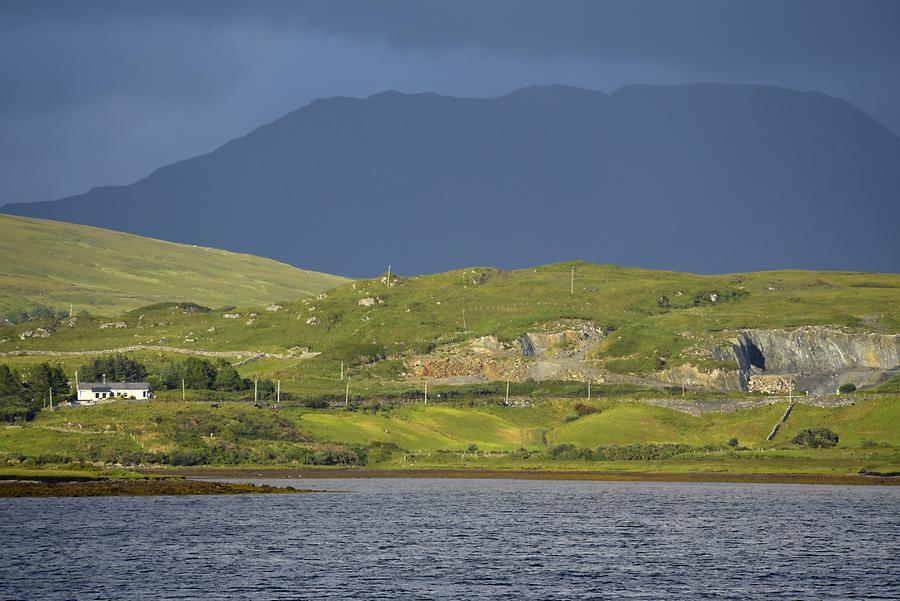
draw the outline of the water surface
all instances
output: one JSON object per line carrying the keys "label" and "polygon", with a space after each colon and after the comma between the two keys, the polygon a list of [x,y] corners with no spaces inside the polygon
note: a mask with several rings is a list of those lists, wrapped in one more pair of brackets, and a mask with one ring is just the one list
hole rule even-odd
{"label": "water surface", "polygon": [[344,491],[340,494],[0,499],[0,598],[27,599],[432,599],[900,599],[900,488],[835,486],[428,479],[303,480],[256,481]]}

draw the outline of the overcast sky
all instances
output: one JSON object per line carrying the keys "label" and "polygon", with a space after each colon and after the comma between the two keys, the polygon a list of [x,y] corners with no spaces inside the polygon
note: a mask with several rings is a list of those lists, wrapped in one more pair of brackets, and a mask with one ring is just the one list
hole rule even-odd
{"label": "overcast sky", "polygon": [[52,2],[4,0],[0,5],[0,203],[52,199],[85,191],[96,185],[129,183],[170,162],[200,154],[319,97],[340,95],[365,96],[390,88],[406,92],[429,91],[458,96],[495,96],[531,84],[564,83],[611,92],[628,83],[677,83],[706,81],[769,84],[828,93],[849,100],[898,133],[900,128],[900,1],[628,1],[624,2],[488,0],[350,2],[337,0],[318,2]]}

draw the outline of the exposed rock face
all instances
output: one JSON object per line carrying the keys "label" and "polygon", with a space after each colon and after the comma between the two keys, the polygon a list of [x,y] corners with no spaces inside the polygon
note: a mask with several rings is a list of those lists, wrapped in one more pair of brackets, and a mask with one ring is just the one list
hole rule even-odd
{"label": "exposed rock face", "polygon": [[789,375],[776,375],[778,374],[769,375],[757,374],[749,377],[747,387],[749,392],[768,394],[780,394],[789,392],[793,383]]}
{"label": "exposed rock face", "polygon": [[737,370],[728,370],[721,368],[709,370],[702,370],[690,364],[685,364],[670,369],[657,372],[658,379],[676,386],[685,385],[687,389],[697,388],[720,391],[732,391],[741,389],[741,372]]}
{"label": "exposed rock face", "polygon": [[476,338],[470,342],[470,347],[473,352],[484,354],[491,354],[505,350],[496,336],[490,335]]}
{"label": "exposed rock face", "polygon": [[375,305],[375,298],[371,297],[365,297],[367,298],[363,298],[358,301],[358,305],[367,307],[371,307]]}
{"label": "exposed rock face", "polygon": [[240,313],[225,313],[224,315],[223,313],[223,318],[230,319],[238,319],[242,316],[241,315]]}
{"label": "exposed rock face", "polygon": [[415,375],[436,378],[475,378],[479,380],[497,380],[508,379],[519,381],[529,378],[540,381],[550,379],[602,382],[603,378],[585,359],[585,353],[595,346],[604,336],[604,331],[590,323],[570,320],[563,323],[554,324],[558,329],[549,332],[527,333],[514,343],[503,343],[494,335],[481,336],[467,342],[441,346],[427,355],[420,356],[407,363],[408,370]]}
{"label": "exposed rock face", "polygon": [[284,308],[280,305],[276,304],[271,304],[266,306],[265,310],[268,312],[276,312]]}
{"label": "exposed rock face", "polygon": [[127,328],[127,323],[123,321],[117,321],[115,322],[110,322],[104,323],[100,325],[100,329],[106,329],[111,328],[120,329]]}
{"label": "exposed rock face", "polygon": [[849,334],[838,330],[821,327],[803,327],[793,331],[756,329],[744,331],[734,348],[737,361],[742,369],[757,368],[772,373],[795,373],[824,372],[863,368],[876,369],[892,369],[900,366],[900,336],[879,334]]}
{"label": "exposed rock face", "polygon": [[[857,384],[876,383],[900,367],[900,336],[869,333],[847,333],[833,328],[809,326],[790,331],[754,329],[743,331],[733,346],[734,357],[741,369],[741,389],[765,392],[784,392],[789,387],[788,383],[768,377],[774,374],[797,374],[796,389],[817,393],[833,392],[840,384],[851,381]],[[726,353],[719,348],[719,354]]]}
{"label": "exposed rock face", "polygon": [[470,354],[460,355],[441,354],[417,360],[411,365],[411,371],[417,376],[423,376],[435,378],[447,378],[465,376],[476,376],[486,380],[500,380],[509,379],[516,381],[523,380],[528,367],[522,358],[509,358],[474,355]]}
{"label": "exposed rock face", "polygon": [[593,337],[602,337],[602,332],[586,326],[578,329],[568,329],[561,331],[545,333],[528,332],[520,340],[522,354],[528,357],[539,357],[553,349],[579,343]]}

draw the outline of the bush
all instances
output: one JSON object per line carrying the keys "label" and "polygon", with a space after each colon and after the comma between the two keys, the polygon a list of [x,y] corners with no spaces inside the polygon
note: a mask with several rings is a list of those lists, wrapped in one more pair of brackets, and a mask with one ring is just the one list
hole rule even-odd
{"label": "bush", "polygon": [[566,423],[575,421],[579,419],[579,416],[574,414],[565,415],[564,420]]}
{"label": "bush", "polygon": [[839,443],[839,436],[827,428],[815,428],[813,429],[804,429],[796,436],[791,440],[795,444],[812,448],[833,448]]}
{"label": "bush", "polygon": [[565,455],[570,454],[576,450],[576,448],[573,444],[567,443],[563,443],[552,446],[547,450],[548,454],[553,457],[560,457]]}
{"label": "bush", "polygon": [[736,437],[732,437],[728,442],[728,446],[735,448],[739,446],[739,442],[737,438]]}
{"label": "bush", "polygon": [[596,459],[611,461],[632,460],[653,460],[668,459],[692,450],[690,446],[682,444],[649,444],[635,444],[619,446],[598,447],[595,452]]}
{"label": "bush", "polygon": [[472,453],[477,452],[478,448],[477,444],[472,443],[468,445],[467,450],[467,451]]}
{"label": "bush", "polygon": [[585,404],[581,402],[576,402],[573,407],[576,413],[580,417],[584,417],[584,416],[596,413],[600,410],[595,407]]}
{"label": "bush", "polygon": [[852,383],[845,383],[839,387],[839,394],[848,394],[853,392],[857,390],[857,387]]}

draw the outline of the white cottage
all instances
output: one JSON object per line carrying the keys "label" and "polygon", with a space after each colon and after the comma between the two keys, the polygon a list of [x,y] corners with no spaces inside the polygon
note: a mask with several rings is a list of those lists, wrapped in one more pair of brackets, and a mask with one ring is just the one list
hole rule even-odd
{"label": "white cottage", "polygon": [[117,398],[124,399],[150,399],[150,386],[146,383],[116,382],[79,382],[77,385],[77,401],[84,403],[94,403],[106,400],[112,400]]}

